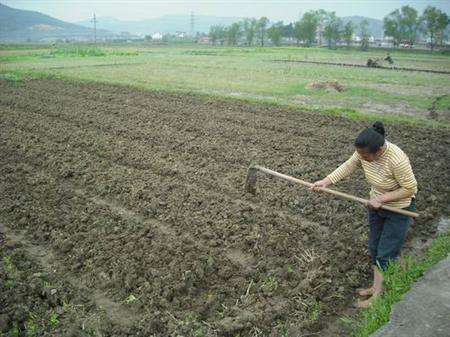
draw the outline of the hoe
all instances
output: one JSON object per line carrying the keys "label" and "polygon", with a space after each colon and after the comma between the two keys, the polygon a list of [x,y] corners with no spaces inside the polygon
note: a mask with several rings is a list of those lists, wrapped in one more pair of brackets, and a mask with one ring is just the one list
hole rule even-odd
{"label": "hoe", "polygon": [[[272,176],[286,180],[293,183],[307,187],[311,187],[313,184],[275,171],[269,169],[258,165],[253,165],[249,167],[245,188],[248,193],[256,194],[256,190],[257,174],[258,171],[268,174]],[[337,191],[327,188],[319,188],[316,190],[323,192],[334,195],[341,198],[361,203],[367,205],[368,200],[361,198],[345,193]],[[420,215],[414,212],[392,207],[386,205],[382,205],[380,209],[391,211],[400,214],[405,215],[416,218]]]}

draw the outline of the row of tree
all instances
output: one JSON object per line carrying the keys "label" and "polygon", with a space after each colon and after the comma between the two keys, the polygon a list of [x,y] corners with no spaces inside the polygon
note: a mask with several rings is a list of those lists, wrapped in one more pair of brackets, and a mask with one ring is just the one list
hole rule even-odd
{"label": "row of tree", "polygon": [[424,10],[420,17],[416,9],[409,6],[404,6],[392,12],[384,18],[384,34],[393,38],[394,46],[398,46],[402,41],[406,41],[411,45],[415,43],[420,35],[423,35],[429,38],[430,48],[433,50],[436,44],[443,44],[445,30],[449,23],[449,19],[448,15],[435,7],[429,6]]}
{"label": "row of tree", "polygon": [[267,28],[269,21],[267,17],[262,17],[259,19],[245,19],[242,21],[236,22],[227,27],[220,25],[215,25],[210,27],[209,35],[210,41],[214,44],[218,43],[222,44],[226,42],[231,45],[236,45],[239,40],[243,39],[247,45],[252,46],[256,41],[263,46],[264,46],[267,30],[273,30],[272,27],[276,25],[276,24],[269,28]]}
{"label": "row of tree", "polygon": [[[264,46],[268,38],[275,45],[280,45],[283,39],[292,39],[299,43],[309,46],[315,43],[321,44],[325,40],[330,48],[340,42],[344,42],[348,45],[352,44],[354,35],[359,35],[359,41],[362,49],[368,49],[370,35],[369,22],[365,19],[357,26],[350,21],[344,24],[342,19],[337,16],[335,12],[330,12],[323,10],[307,11],[299,21],[287,24],[280,21],[269,26],[269,20],[265,16],[258,19],[245,19],[227,26],[215,25],[210,28],[209,37],[212,43],[235,45],[242,42],[249,46],[256,44]],[[394,46],[398,46],[403,40],[413,45],[420,33],[430,38],[430,48],[434,48],[436,41],[442,44],[444,37],[444,32],[449,22],[448,16],[440,10],[430,6],[426,8],[420,17],[415,9],[409,6],[405,6],[394,11],[384,18],[384,31],[385,35],[393,38]]]}
{"label": "row of tree", "polygon": [[[280,45],[283,38],[292,39],[296,40],[297,44],[301,43],[309,46],[316,42],[317,36],[319,31],[319,40],[325,39],[330,46],[334,44],[342,38],[350,44],[356,27],[350,21],[344,26],[342,23],[342,19],[336,16],[335,12],[328,12],[324,10],[306,12],[299,21],[293,23],[285,24],[281,21],[276,22],[269,26],[269,20],[265,16],[258,19],[245,19],[227,26],[217,25],[210,27],[209,36],[212,43],[235,45],[240,41],[244,41],[245,44],[250,46],[256,44],[264,46],[268,38],[275,45]],[[369,37],[368,26],[368,21],[361,22],[362,35]],[[323,42],[319,41],[320,45]]]}

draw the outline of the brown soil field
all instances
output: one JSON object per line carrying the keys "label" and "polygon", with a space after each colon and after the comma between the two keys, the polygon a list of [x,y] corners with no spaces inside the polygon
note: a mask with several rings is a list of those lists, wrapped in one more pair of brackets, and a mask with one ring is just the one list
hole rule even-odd
{"label": "brown soil field", "polygon": [[[141,90],[127,87],[46,79],[35,79],[16,83],[0,80],[0,219],[3,235],[0,241],[3,263],[0,272],[0,327],[6,335],[23,334],[33,328],[36,336],[277,336],[324,335],[327,328],[353,301],[354,289],[369,282],[370,269],[367,247],[368,226],[364,207],[295,187],[277,179],[260,176],[255,197],[243,191],[248,166],[253,162],[312,182],[323,177],[352,154],[354,136],[370,123],[286,108],[190,95]],[[420,215],[409,233],[406,251],[417,240],[433,237],[438,217],[450,214],[448,183],[450,179],[450,138],[449,131],[396,124],[386,126],[389,140],[400,146],[409,156],[419,184],[417,203]],[[351,179],[341,182],[335,189],[366,197],[369,188],[360,171]]]}

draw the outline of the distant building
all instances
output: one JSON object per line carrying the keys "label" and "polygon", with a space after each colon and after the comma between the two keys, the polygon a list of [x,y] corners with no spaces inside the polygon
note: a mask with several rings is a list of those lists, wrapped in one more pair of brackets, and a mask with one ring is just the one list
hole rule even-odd
{"label": "distant building", "polygon": [[199,44],[210,44],[211,42],[210,38],[207,36],[203,36],[199,38],[198,41]]}
{"label": "distant building", "polygon": [[175,35],[178,39],[179,38],[183,39],[187,37],[187,33],[185,32],[177,31],[176,33],[175,31]]}
{"label": "distant building", "polygon": [[[358,43],[362,41],[362,38],[361,37],[357,35],[353,35],[352,39],[354,43],[355,42],[357,42]],[[373,36],[369,36],[368,39],[369,43],[374,43],[375,41],[375,37]]]}
{"label": "distant building", "polygon": [[152,40],[162,40],[163,36],[163,34],[158,32],[157,33],[153,33],[152,36],[151,34]]}

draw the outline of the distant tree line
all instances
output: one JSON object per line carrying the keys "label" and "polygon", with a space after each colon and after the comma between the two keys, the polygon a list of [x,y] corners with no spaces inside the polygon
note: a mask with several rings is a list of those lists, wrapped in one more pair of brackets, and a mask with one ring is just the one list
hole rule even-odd
{"label": "distant tree line", "polygon": [[[279,46],[284,39],[294,41],[298,45],[310,46],[317,43],[321,46],[324,41],[329,47],[333,47],[340,43],[344,43],[349,46],[353,43],[355,34],[359,36],[360,49],[367,50],[371,34],[368,21],[363,19],[358,26],[349,20],[345,25],[342,18],[338,17],[335,12],[331,12],[320,9],[305,12],[300,20],[287,24],[280,21],[269,24],[268,18],[264,17],[257,19],[248,18],[234,23],[228,26],[218,25],[211,26],[208,35],[212,44],[229,45],[243,44],[249,46],[257,45],[264,46],[268,40],[274,45]],[[430,49],[434,48],[437,43],[442,45],[444,38],[444,32],[449,22],[448,16],[440,10],[431,6],[427,7],[420,17],[415,9],[409,6],[404,6],[386,16],[383,23],[385,36],[392,37],[394,47],[405,41],[413,45],[420,33],[430,39]]]}
{"label": "distant tree line", "polygon": [[[344,26],[341,19],[336,16],[335,12],[329,12],[322,10],[306,12],[299,21],[287,24],[285,24],[281,21],[276,22],[269,26],[269,20],[265,16],[258,19],[245,19],[227,26],[217,25],[210,27],[209,38],[213,44],[224,44],[235,45],[242,40],[246,46],[259,45],[263,47],[268,39],[275,45],[280,45],[283,38],[295,40],[298,45],[302,44],[309,46],[317,42],[317,34],[322,35],[319,40],[323,37],[328,43],[329,47],[335,45],[337,41],[344,39],[350,44],[356,28],[350,21]],[[365,22],[365,26],[369,25]]]}
{"label": "distant tree line", "polygon": [[437,44],[442,46],[445,36],[444,37],[445,30],[449,23],[449,19],[448,15],[435,7],[427,6],[420,17],[417,10],[409,6],[404,6],[392,12],[384,18],[384,31],[385,35],[393,38],[394,46],[398,46],[401,42],[406,42],[412,45],[416,42],[419,36],[423,35],[429,38],[429,44],[432,51]]}

